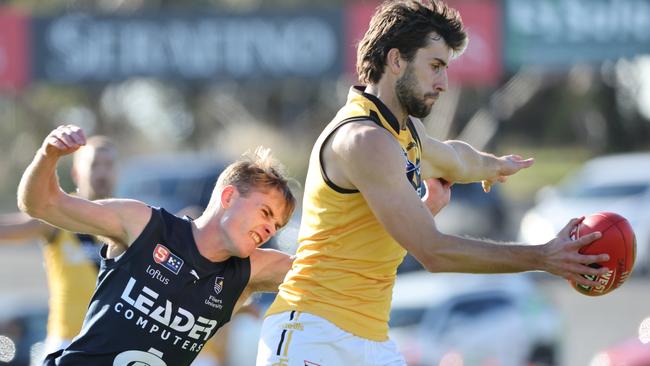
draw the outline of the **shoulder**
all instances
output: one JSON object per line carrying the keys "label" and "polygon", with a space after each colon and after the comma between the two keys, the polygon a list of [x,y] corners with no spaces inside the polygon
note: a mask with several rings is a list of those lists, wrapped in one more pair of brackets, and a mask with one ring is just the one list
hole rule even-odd
{"label": "shoulder", "polygon": [[359,155],[364,156],[370,154],[380,153],[391,147],[399,149],[399,143],[386,129],[377,125],[372,120],[369,119],[365,120],[358,120],[347,123],[339,128],[332,141],[332,148],[333,152],[340,156],[346,156],[353,157]]}
{"label": "shoulder", "polygon": [[123,232],[118,238],[113,238],[108,235],[112,242],[117,243],[121,245],[130,246],[135,239],[137,239],[153,218],[154,214],[154,209],[141,201],[129,199],[118,199],[112,198],[103,200],[93,201],[98,204],[104,206],[110,210],[105,212],[111,212],[111,215],[116,215],[120,223],[120,227]]}

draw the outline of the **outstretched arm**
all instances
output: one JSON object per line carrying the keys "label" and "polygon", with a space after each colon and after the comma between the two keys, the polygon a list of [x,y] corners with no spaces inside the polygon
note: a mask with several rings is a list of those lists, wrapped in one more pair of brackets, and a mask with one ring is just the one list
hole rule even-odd
{"label": "outstretched arm", "polygon": [[23,213],[13,213],[9,214],[0,215],[0,243],[26,243],[33,239],[39,238],[39,239],[51,237],[56,229],[51,226],[38,220],[34,219]]}
{"label": "outstretched arm", "polygon": [[92,234],[109,238],[112,244],[127,247],[140,233],[150,218],[151,209],[139,201],[114,199],[91,201],[65,193],[60,187],[56,173],[56,168],[59,158],[72,153],[85,144],[85,137],[82,130],[78,126],[68,125],[59,127],[48,135],[21,179],[18,190],[18,205],[21,210],[31,216],[68,231]]}
{"label": "outstretched arm", "polygon": [[485,192],[489,190],[491,185],[497,182],[505,182],[507,178],[522,169],[530,167],[534,163],[534,159],[524,159],[517,155],[507,155],[499,157],[477,150],[465,142],[456,140],[440,141],[428,136],[420,120],[412,120],[421,138],[423,150],[423,174],[425,178],[432,177],[441,177],[451,182],[466,183],[482,181]]}
{"label": "outstretched arm", "polygon": [[332,149],[336,158],[326,163],[338,165],[349,180],[363,195],[374,214],[394,238],[430,271],[435,272],[500,273],[543,270],[586,285],[595,286],[596,282],[583,278],[580,274],[594,275],[604,273],[603,269],[597,270],[586,265],[607,260],[607,255],[581,255],[578,249],[596,239],[601,234],[595,233],[573,241],[569,237],[570,230],[578,224],[580,220],[573,220],[558,235],[554,240],[542,245],[506,245],[443,234],[437,230],[432,215],[419,198],[405,176],[401,148],[394,138],[384,131],[370,124],[352,122],[340,128],[332,140]]}

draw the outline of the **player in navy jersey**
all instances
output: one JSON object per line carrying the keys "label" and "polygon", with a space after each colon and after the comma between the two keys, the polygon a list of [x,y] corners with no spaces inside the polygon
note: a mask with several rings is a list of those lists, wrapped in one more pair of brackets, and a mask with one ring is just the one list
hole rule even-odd
{"label": "player in navy jersey", "polygon": [[286,224],[295,206],[295,201],[279,164],[272,159],[269,150],[260,149],[232,164],[220,175],[207,208],[198,219],[180,218],[160,208],[151,207],[139,201],[123,199],[107,199],[92,201],[67,194],[60,189],[56,173],[58,159],[75,151],[86,143],[83,131],[75,125],[64,125],[57,128],[48,135],[21,179],[18,191],[18,205],[25,213],[63,229],[100,236],[108,243],[102,250],[102,261],[97,283],[81,332],[67,348],[47,356],[44,365],[103,365],[122,366],[140,364],[155,366],[176,366],[189,365],[209,338],[229,320],[234,310],[254,291],[276,291],[291,264],[291,256],[278,251],[258,248]]}

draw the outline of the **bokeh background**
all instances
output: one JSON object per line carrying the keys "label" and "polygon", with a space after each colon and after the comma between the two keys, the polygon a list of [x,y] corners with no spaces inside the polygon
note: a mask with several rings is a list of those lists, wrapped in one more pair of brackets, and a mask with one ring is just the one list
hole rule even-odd
{"label": "bokeh background", "polygon": [[[224,162],[259,144],[271,147],[299,183],[303,181],[310,149],[318,133],[344,102],[349,86],[355,83],[355,45],[364,32],[377,1],[271,0],[193,0],[180,2],[161,0],[52,0],[46,1],[18,0],[0,2],[0,213],[16,211],[16,189],[20,176],[47,133],[62,122],[81,125],[88,134],[106,134],[117,141],[123,171],[143,157],[166,156],[163,161],[189,155]],[[470,39],[468,50],[450,65],[450,87],[424,121],[430,134],[440,139],[462,139],[481,149],[499,154],[515,153],[536,158],[535,166],[517,175],[489,195],[460,196],[470,212],[496,194],[499,201],[474,226],[463,226],[464,209],[452,209],[444,220],[449,230],[459,234],[487,235],[498,240],[516,241],[523,213],[535,204],[543,187],[556,184],[591,158],[609,154],[650,151],[650,0],[449,0],[462,14]],[[541,274],[534,276],[538,289],[558,309],[564,328],[555,365],[607,365],[595,355],[624,341],[638,338],[640,323],[650,315],[650,278],[635,274],[620,290],[601,298],[588,298],[573,291],[565,281]],[[44,305],[47,291],[38,246],[1,246],[0,301],[6,319],[19,315],[22,309]],[[292,251],[296,222],[278,240],[280,248]],[[65,188],[73,189],[68,173],[70,161],[61,163],[60,179]],[[134,173],[121,175],[122,192],[133,192]],[[189,172],[167,168],[165,174],[182,177]],[[478,225],[487,225],[491,231],[472,232]],[[255,347],[242,340],[231,348]],[[637,170],[650,170],[647,159]],[[161,190],[159,196],[182,194]]]}

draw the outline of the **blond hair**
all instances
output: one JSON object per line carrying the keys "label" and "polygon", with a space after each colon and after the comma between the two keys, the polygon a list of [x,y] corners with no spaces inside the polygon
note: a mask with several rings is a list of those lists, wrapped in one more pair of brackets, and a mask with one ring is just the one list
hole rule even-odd
{"label": "blond hair", "polygon": [[289,181],[285,174],[285,167],[273,157],[269,148],[259,146],[254,150],[245,152],[241,158],[228,166],[224,170],[219,176],[208,207],[212,207],[218,202],[219,192],[225,187],[229,185],[235,186],[240,194],[245,197],[249,195],[252,191],[257,191],[266,192],[272,189],[276,189],[283,194],[285,201],[285,216],[282,223],[287,223],[295,208],[296,204],[296,200],[289,186]]}

